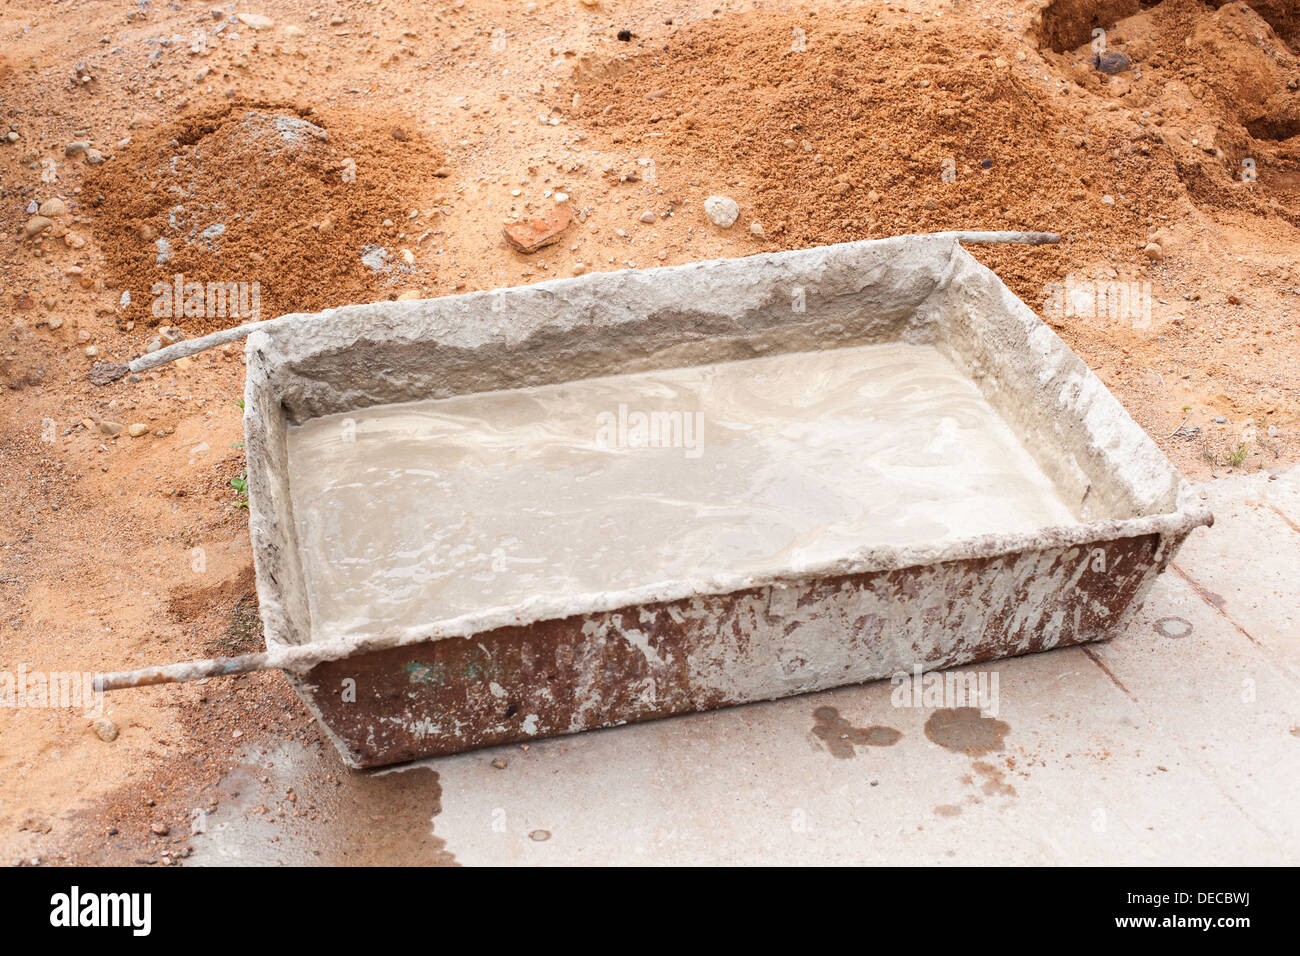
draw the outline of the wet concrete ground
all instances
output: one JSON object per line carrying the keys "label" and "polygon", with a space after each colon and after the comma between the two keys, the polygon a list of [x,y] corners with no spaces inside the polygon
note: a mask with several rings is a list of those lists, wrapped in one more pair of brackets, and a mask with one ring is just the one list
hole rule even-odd
{"label": "wet concrete ground", "polygon": [[796,698],[442,758],[370,775],[345,770],[332,750],[295,744],[254,756],[223,781],[216,810],[199,818],[191,865],[271,863],[386,864],[858,863],[1295,864],[1300,853],[1300,574],[1300,467],[1272,479],[1265,472],[1200,485],[1217,517],[1215,527],[1196,531],[1127,630],[1109,642],[1007,660],[966,670],[997,680],[996,713],[952,706],[902,706],[889,681]]}

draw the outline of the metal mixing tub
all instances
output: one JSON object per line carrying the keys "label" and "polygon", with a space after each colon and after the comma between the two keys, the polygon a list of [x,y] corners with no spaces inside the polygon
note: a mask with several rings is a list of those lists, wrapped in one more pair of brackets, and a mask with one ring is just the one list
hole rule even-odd
{"label": "metal mixing tub", "polygon": [[[943,668],[1103,639],[1120,630],[1191,530],[1212,520],[1168,461],[1082,361],[952,235],[901,237],[660,269],[621,271],[433,300],[378,303],[277,320],[248,338],[245,424],[251,530],[262,619],[271,656],[309,663],[285,669],[351,766],[366,767],[815,691],[923,669]],[[1011,428],[1083,523],[918,547],[864,547],[827,562],[760,577],[722,574],[574,597],[538,595],[516,608],[428,622],[428,627],[315,645],[287,466],[286,429],[316,417],[386,404],[885,341],[930,345],[949,357]]]}

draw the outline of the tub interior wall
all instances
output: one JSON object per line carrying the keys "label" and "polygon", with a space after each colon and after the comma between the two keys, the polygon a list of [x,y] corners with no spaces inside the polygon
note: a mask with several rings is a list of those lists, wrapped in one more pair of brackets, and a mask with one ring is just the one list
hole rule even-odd
{"label": "tub interior wall", "polygon": [[1020,438],[1022,443],[1081,520],[1121,519],[1176,511],[1182,479],[1158,448],[1079,357],[989,270],[958,248],[951,280],[920,308],[942,331],[936,346],[975,382],[987,401]]}

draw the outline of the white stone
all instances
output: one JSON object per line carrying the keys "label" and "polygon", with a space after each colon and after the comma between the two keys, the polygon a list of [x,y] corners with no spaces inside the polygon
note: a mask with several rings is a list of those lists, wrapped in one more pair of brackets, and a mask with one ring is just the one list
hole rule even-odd
{"label": "white stone", "polygon": [[729,197],[715,195],[707,198],[704,203],[705,212],[709,219],[716,225],[723,228],[728,228],[734,224],[739,214],[739,208],[737,203]]}

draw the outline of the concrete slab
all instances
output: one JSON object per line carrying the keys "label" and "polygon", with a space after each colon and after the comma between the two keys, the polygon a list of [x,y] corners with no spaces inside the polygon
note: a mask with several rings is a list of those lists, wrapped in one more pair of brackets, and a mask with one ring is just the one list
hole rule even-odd
{"label": "concrete slab", "polygon": [[[343,861],[362,852],[367,862],[531,865],[745,863],[1019,864],[1295,864],[1300,857],[1300,699],[1298,614],[1300,610],[1300,468],[1281,474],[1227,478],[1200,487],[1218,517],[1214,528],[1197,531],[1126,631],[1110,642],[1014,659],[962,672],[984,677],[990,705],[982,715],[949,698],[910,706],[888,681],[773,702],[443,758],[375,777],[342,771],[333,752],[291,749],[255,758],[231,782],[234,793],[195,840],[194,863]],[[295,787],[299,805],[333,807],[320,825],[266,811],[266,804]]]}

